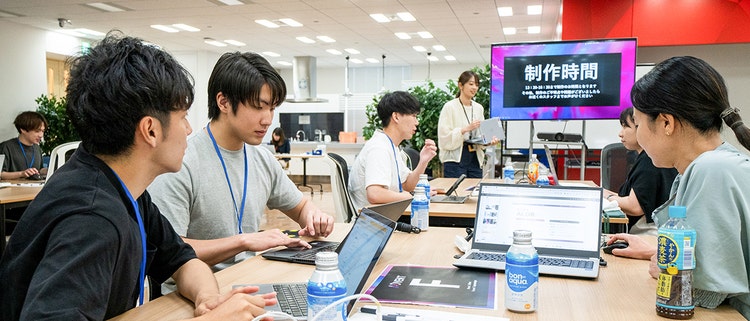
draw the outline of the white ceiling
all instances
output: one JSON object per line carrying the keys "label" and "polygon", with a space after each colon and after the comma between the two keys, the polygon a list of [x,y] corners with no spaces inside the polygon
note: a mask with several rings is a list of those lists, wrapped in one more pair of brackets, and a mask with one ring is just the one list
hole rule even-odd
{"label": "white ceiling", "polygon": [[[430,64],[487,64],[489,59],[489,47],[491,43],[560,40],[558,26],[561,22],[561,0],[241,0],[246,4],[226,7],[215,0],[117,0],[106,2],[129,10],[122,12],[104,12],[84,4],[98,0],[1,0],[0,5],[0,19],[52,31],[59,31],[58,17],[70,20],[65,29],[85,28],[103,32],[114,28],[157,44],[171,52],[200,50],[221,53],[228,51],[277,52],[281,57],[267,57],[276,68],[292,68],[278,64],[278,60],[291,62],[294,56],[315,56],[319,67],[345,66],[345,56],[358,59],[375,58],[379,62],[352,66],[381,66],[381,55],[386,55],[385,65],[427,65],[427,52],[416,52],[411,46],[421,45],[429,49],[439,60]],[[277,20],[283,18],[292,18],[305,26],[270,29],[253,22],[258,19]],[[381,12],[389,17],[404,11],[409,12],[417,19],[413,22],[397,21],[378,23],[368,15]],[[202,29],[198,32],[168,33],[151,28],[153,24],[171,25],[181,23]],[[206,37],[218,40],[232,39],[247,43],[245,47],[216,47],[203,42]],[[337,42],[308,44],[295,40],[299,35],[314,39],[321,35],[332,37]],[[338,49],[355,48],[361,53],[335,56],[325,51],[330,48]],[[527,5],[543,5],[542,15],[529,16],[525,13]],[[498,17],[497,7],[513,6],[514,17]],[[502,29],[513,26],[519,30],[516,35],[504,35]],[[541,34],[528,34],[526,30],[530,26],[541,26]],[[434,39],[422,39],[415,35],[420,31],[429,31]],[[410,40],[397,39],[395,32],[414,34]],[[440,53],[430,48],[434,45],[443,45],[447,50]],[[454,56],[457,61],[445,61],[446,54]]]}

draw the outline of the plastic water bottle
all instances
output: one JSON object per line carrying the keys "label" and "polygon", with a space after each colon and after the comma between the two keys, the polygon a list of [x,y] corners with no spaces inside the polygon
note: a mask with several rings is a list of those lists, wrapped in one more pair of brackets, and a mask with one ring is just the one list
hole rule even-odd
{"label": "plastic water bottle", "polygon": [[431,197],[430,192],[431,190],[429,181],[428,180],[428,175],[426,174],[420,174],[419,179],[419,180],[416,185],[417,186],[422,186],[425,191],[425,195],[429,201]]}
{"label": "plastic water bottle", "polygon": [[656,311],[659,316],[675,319],[691,319],[694,314],[694,303],[692,294],[693,274],[696,264],[694,257],[694,253],[696,241],[696,231],[686,223],[686,208],[682,206],[669,206],[669,219],[658,229],[657,250],[657,262],[660,272],[657,283]]}
{"label": "plastic water bottle", "polygon": [[540,167],[539,174],[538,179],[537,177],[536,185],[540,186],[545,185],[550,185],[550,181],[548,175],[549,175],[548,170],[544,167]]}
{"label": "plastic water bottle", "polygon": [[308,315],[308,320],[315,318],[318,320],[327,320],[342,321],[346,319],[346,303],[342,303],[334,308],[329,310],[319,317],[318,315],[325,307],[346,296],[347,288],[345,280],[342,274],[338,268],[338,254],[335,252],[324,251],[316,254],[315,261],[316,267],[308,282],[307,291]]}
{"label": "plastic water bottle", "polygon": [[534,185],[535,185],[537,180],[539,176],[539,167],[540,163],[538,159],[537,158],[536,154],[532,154],[531,157],[532,157],[528,165],[527,172],[527,176],[529,180],[529,184]]}
{"label": "plastic water bottle", "polygon": [[513,233],[513,243],[506,255],[506,266],[505,273],[506,277],[505,298],[505,305],[506,309],[516,312],[531,312],[536,311],[538,304],[538,277],[539,273],[537,252],[531,243],[532,237],[531,231],[525,230],[515,230]]}
{"label": "plastic water bottle", "polygon": [[515,170],[511,162],[507,161],[504,168],[503,169],[503,182],[507,184],[514,184],[515,182]]}
{"label": "plastic water bottle", "polygon": [[429,200],[425,195],[423,186],[416,186],[414,190],[414,195],[413,199],[411,203],[411,217],[410,224],[414,227],[418,227],[422,232],[427,231],[429,223]]}

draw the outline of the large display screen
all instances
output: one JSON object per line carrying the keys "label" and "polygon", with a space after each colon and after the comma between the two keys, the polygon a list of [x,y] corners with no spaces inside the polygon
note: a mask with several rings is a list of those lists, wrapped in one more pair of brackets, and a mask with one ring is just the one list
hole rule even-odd
{"label": "large display screen", "polygon": [[630,91],[635,80],[636,52],[637,44],[635,38],[525,43],[509,43],[493,44],[491,50],[490,116],[506,120],[560,120],[593,119],[617,119],[622,109],[633,106],[630,99]]}

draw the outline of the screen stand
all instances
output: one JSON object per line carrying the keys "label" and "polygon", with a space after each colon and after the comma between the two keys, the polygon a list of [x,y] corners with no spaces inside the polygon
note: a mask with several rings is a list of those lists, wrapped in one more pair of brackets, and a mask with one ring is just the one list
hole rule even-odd
{"label": "screen stand", "polygon": [[[581,137],[583,137],[581,142],[569,142],[547,141],[541,141],[535,140],[536,134],[535,132],[534,121],[530,121],[529,152],[529,161],[530,163],[535,143],[536,144],[559,145],[566,145],[570,151],[570,146],[581,146],[580,174],[580,180],[584,181],[585,179],[586,159],[587,147],[585,143],[586,121],[582,119]],[[554,166],[552,160],[548,160],[550,166]]]}

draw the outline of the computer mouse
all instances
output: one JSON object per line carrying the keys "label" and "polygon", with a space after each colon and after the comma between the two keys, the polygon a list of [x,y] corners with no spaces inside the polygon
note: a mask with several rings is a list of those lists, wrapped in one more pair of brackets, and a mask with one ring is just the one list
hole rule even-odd
{"label": "computer mouse", "polygon": [[612,250],[615,249],[622,249],[627,248],[629,244],[627,242],[623,241],[617,241],[613,243],[602,247],[603,252],[607,254],[612,254]]}
{"label": "computer mouse", "polygon": [[30,180],[41,180],[42,178],[40,174],[36,174],[26,177]]}

